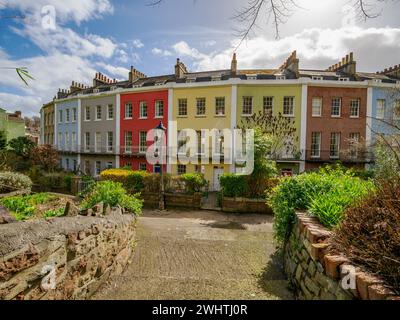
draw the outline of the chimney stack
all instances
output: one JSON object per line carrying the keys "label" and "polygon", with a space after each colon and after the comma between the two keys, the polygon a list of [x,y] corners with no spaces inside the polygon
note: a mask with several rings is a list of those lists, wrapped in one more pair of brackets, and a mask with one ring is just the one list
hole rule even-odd
{"label": "chimney stack", "polygon": [[237,74],[237,57],[235,52],[233,55],[233,57],[231,63],[231,74],[234,76],[238,75]]}
{"label": "chimney stack", "polygon": [[175,76],[180,79],[184,77],[184,75],[188,73],[187,69],[184,63],[181,62],[179,58],[178,57],[175,67]]}
{"label": "chimney stack", "polygon": [[354,76],[356,75],[356,61],[354,61],[354,55],[352,51],[351,53],[347,54],[340,62],[333,65],[328,68],[327,71],[340,72],[346,73],[346,74]]}
{"label": "chimney stack", "polygon": [[[132,65],[129,74],[129,82],[132,83],[141,78],[146,78],[147,76],[143,73],[137,70],[136,70]],[[114,81],[115,82],[116,82],[115,78]]]}
{"label": "chimney stack", "polygon": [[288,70],[292,72],[296,75],[296,78],[299,78],[300,74],[299,69],[299,60],[297,57],[297,52],[295,49],[289,57],[279,69],[281,71]]}

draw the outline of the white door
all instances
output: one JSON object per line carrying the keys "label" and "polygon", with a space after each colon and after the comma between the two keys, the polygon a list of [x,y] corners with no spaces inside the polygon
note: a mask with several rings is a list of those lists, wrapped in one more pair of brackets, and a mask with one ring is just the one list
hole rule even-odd
{"label": "white door", "polygon": [[213,181],[213,191],[220,191],[221,187],[220,186],[220,178],[224,173],[224,169],[220,168],[214,168]]}

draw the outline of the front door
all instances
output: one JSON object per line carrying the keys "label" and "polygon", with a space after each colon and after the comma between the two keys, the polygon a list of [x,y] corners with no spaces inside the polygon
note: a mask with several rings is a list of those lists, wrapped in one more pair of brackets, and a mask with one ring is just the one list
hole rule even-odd
{"label": "front door", "polygon": [[213,191],[220,191],[221,187],[220,186],[220,178],[224,173],[224,169],[222,168],[214,168],[213,181]]}

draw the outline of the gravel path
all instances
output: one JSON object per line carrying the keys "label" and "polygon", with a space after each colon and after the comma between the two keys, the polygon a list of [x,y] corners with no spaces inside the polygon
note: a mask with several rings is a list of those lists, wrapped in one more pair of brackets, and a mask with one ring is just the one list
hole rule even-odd
{"label": "gravel path", "polygon": [[272,241],[272,218],[268,216],[254,215],[230,215],[207,211],[184,212],[180,211],[169,211],[165,213],[154,211],[145,211],[138,224],[137,243],[135,254],[130,264],[122,275],[111,279],[94,295],[93,299],[283,299],[292,299],[292,295],[288,290],[285,278],[281,271],[281,263],[275,254],[275,248]]}

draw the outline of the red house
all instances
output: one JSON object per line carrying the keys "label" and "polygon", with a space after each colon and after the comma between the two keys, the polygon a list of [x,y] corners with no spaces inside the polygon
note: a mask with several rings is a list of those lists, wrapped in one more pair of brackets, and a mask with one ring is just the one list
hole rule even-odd
{"label": "red house", "polygon": [[[146,160],[146,149],[152,143],[146,141],[146,136],[148,131],[157,127],[161,120],[166,128],[167,127],[168,117],[168,90],[152,91],[136,93],[121,94],[120,123],[120,144],[121,148],[120,155],[120,167],[129,167],[135,170],[145,170],[149,172],[159,172],[159,167],[149,164]],[[166,172],[166,165],[164,165],[163,172]]]}

